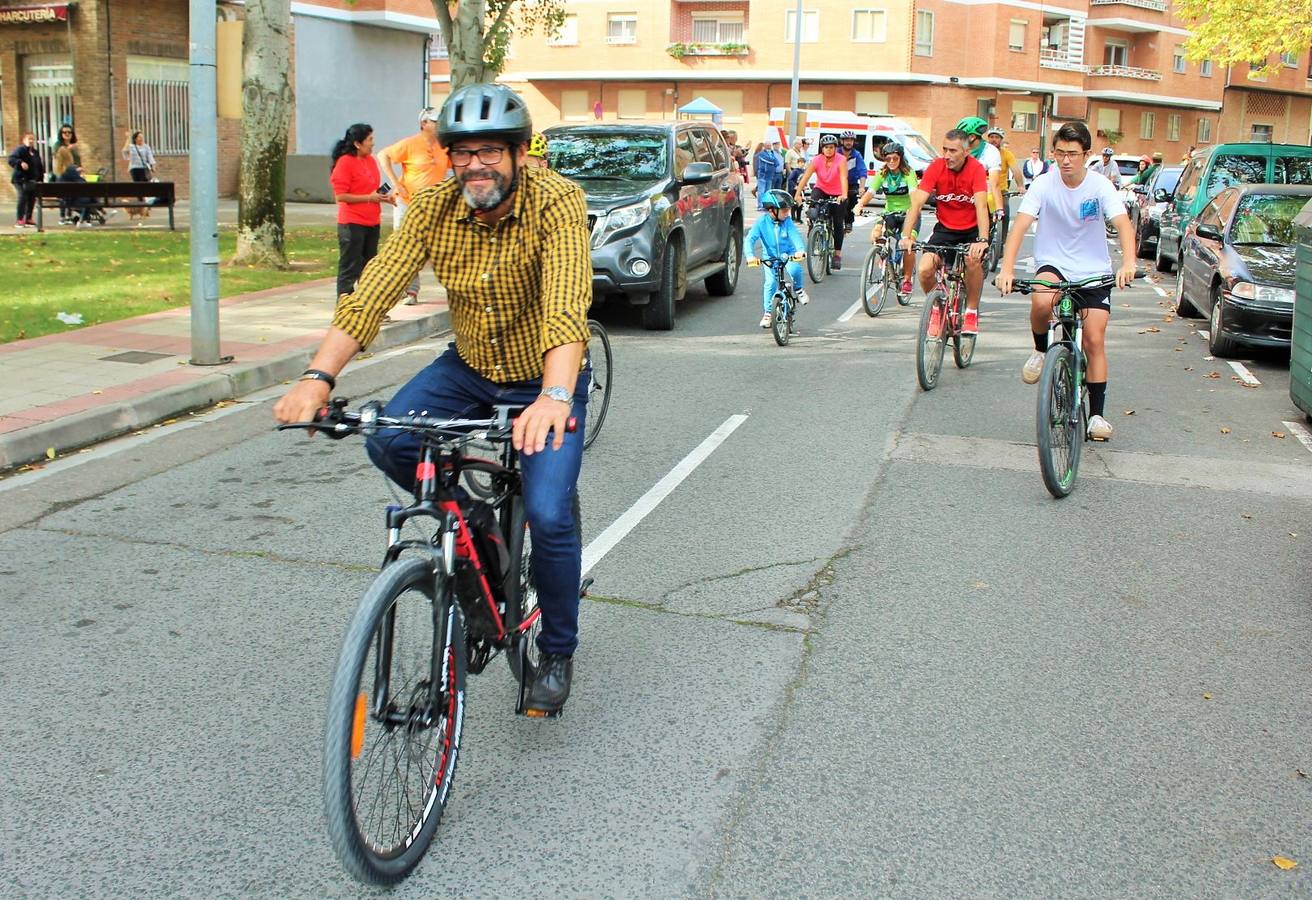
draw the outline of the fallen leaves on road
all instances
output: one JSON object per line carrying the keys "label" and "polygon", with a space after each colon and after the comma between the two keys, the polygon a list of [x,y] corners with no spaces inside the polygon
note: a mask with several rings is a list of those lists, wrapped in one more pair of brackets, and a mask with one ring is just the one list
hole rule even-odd
{"label": "fallen leaves on road", "polygon": [[1220,434],[1231,434],[1231,428],[1224,426],[1220,426]]}
{"label": "fallen leaves on road", "polygon": [[1193,367],[1184,367],[1184,371],[1189,372],[1193,371]]}
{"label": "fallen leaves on road", "polygon": [[1202,696],[1204,700],[1208,700],[1209,701],[1213,699],[1213,695],[1210,693],[1204,693]]}
{"label": "fallen leaves on road", "polygon": [[45,454],[46,458],[52,460],[56,458],[57,454],[55,447],[47,447]]}
{"label": "fallen leaves on road", "polygon": [[1175,352],[1182,352],[1182,347],[1176,346],[1178,347],[1173,348]]}
{"label": "fallen leaves on road", "polygon": [[1292,538],[1296,538],[1298,537],[1298,533],[1294,532],[1288,532],[1289,536]]}
{"label": "fallen leaves on road", "polygon": [[1219,371],[1212,371],[1203,377],[1210,379],[1218,379],[1221,377]]}
{"label": "fallen leaves on road", "polygon": [[1279,431],[1272,431],[1271,434],[1273,438],[1280,439],[1286,439],[1286,433]]}
{"label": "fallen leaves on road", "polygon": [[1127,303],[1124,303],[1120,305],[1123,308],[1131,308],[1131,304]]}
{"label": "fallen leaves on road", "polygon": [[1308,778],[1308,774],[1300,768],[1295,770],[1295,776],[1302,778]]}
{"label": "fallen leaves on road", "polygon": [[1136,415],[1136,411],[1133,409],[1129,409],[1124,411],[1124,415],[1129,416]]}
{"label": "fallen leaves on road", "polygon": [[1253,519],[1253,514],[1249,513],[1241,513],[1241,518],[1248,520]]}
{"label": "fallen leaves on road", "polygon": [[1271,858],[1271,862],[1283,870],[1291,870],[1297,867],[1298,863],[1291,859],[1278,855]]}
{"label": "fallen leaves on road", "polygon": [[1146,329],[1138,331],[1139,334],[1154,333],[1160,333],[1160,329],[1155,326],[1151,326]]}
{"label": "fallen leaves on road", "polygon": [[1165,323],[1169,323],[1174,320],[1174,316],[1168,315],[1161,320]]}

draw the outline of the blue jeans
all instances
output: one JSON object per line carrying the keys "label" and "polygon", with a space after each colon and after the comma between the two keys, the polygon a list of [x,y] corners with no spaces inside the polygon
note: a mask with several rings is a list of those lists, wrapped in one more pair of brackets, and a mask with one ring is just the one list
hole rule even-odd
{"label": "blue jeans", "polygon": [[[777,281],[774,269],[764,269],[763,311],[767,314],[773,311],[773,296],[777,289]],[[789,261],[786,265],[786,271],[796,290],[800,291],[804,289],[803,270],[801,263],[796,261]]]}
{"label": "blue jeans", "polygon": [[[532,534],[532,567],[542,615],[538,647],[544,653],[572,655],[577,646],[581,545],[573,510],[582,458],[586,412],[588,376],[584,371],[576,381],[573,414],[578,420],[578,431],[566,434],[562,448],[553,450],[549,441],[543,452],[520,456],[526,517]],[[452,343],[442,355],[402,386],[385,407],[385,415],[425,414],[443,418],[490,417],[492,405],[528,406],[540,395],[541,379],[505,384],[490,382],[462,361]],[[417,435],[385,430],[366,442],[371,461],[402,487],[412,491],[421,442]]]}

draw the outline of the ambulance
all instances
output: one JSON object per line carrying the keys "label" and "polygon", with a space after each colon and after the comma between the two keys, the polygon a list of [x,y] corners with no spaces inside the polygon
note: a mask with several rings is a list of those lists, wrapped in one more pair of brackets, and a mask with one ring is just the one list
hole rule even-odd
{"label": "ambulance", "polygon": [[[866,116],[849,111],[804,109],[799,111],[804,120],[802,136],[810,139],[809,153],[817,153],[819,137],[825,134],[839,135],[848,129],[856,134],[856,147],[866,161],[869,174],[873,175],[882,165],[877,152],[888,140],[895,140],[904,147],[906,159],[919,176],[937,155],[930,143],[906,121],[890,116]],[[789,122],[789,108],[776,107],[770,109],[769,126],[787,135]]]}

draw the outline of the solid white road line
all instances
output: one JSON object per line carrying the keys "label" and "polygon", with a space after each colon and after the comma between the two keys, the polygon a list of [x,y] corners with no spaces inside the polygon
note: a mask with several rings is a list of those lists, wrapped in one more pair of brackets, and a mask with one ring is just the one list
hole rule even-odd
{"label": "solid white road line", "polygon": [[1164,298],[1168,296],[1167,292],[1161,287],[1157,285],[1153,285],[1153,290],[1160,296]]}
{"label": "solid white road line", "polygon": [[1244,384],[1252,386],[1260,386],[1261,382],[1241,363],[1236,361],[1227,361],[1229,366],[1234,370]]}
{"label": "solid white road line", "polygon": [[584,548],[582,556],[582,572],[585,576],[591,569],[653,510],[747,419],[748,415],[738,414],[730,417],[640,498],[625,512]]}
{"label": "solid white road line", "polygon": [[859,299],[837,318],[837,322],[846,322],[851,319],[856,312],[862,307],[862,301]]}
{"label": "solid white road line", "polygon": [[1294,435],[1305,448],[1312,452],[1312,432],[1299,423],[1290,421],[1286,421],[1282,423],[1290,433]]}

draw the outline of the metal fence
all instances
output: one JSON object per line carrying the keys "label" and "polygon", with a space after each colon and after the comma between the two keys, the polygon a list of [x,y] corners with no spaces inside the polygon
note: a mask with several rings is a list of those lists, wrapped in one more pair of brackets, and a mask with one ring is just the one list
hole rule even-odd
{"label": "metal fence", "polygon": [[146,141],[157,155],[186,155],[189,151],[189,82],[184,80],[144,79],[129,78],[128,85],[129,117],[132,129],[144,131]]}

